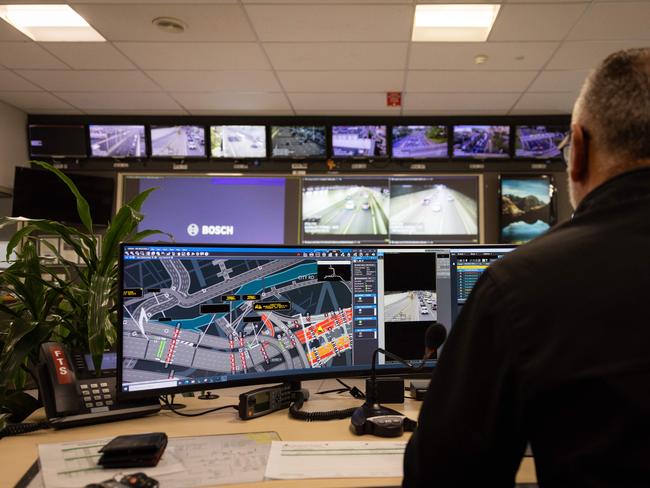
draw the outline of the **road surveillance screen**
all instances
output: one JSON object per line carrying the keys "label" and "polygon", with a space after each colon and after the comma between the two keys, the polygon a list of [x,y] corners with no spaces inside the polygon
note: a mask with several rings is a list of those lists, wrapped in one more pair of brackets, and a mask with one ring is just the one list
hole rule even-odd
{"label": "road surveillance screen", "polygon": [[505,158],[509,157],[509,148],[510,126],[491,126],[468,125],[464,126],[454,126],[453,157],[465,157],[481,159],[490,158]]}
{"label": "road surveillance screen", "polygon": [[387,156],[386,126],[332,126],[332,148],[334,157],[362,157],[366,158],[381,157]]}
{"label": "road surveillance screen", "polygon": [[322,157],[326,157],[326,131],[324,126],[271,126],[272,157],[279,158]]}
{"label": "road surveillance screen", "polygon": [[367,369],[374,351],[379,345],[377,309],[377,253],[375,249],[261,248],[237,248],[124,245],[121,257],[123,288],[121,299],[122,347],[122,391],[136,391],[273,376],[283,378],[317,368]]}
{"label": "road surveillance screen", "polygon": [[205,157],[205,132],[204,127],[198,126],[151,126],[152,157]]}
{"label": "road surveillance screen", "polygon": [[210,126],[211,142],[211,156],[217,158],[266,158],[266,126]]}
{"label": "road surveillance screen", "polygon": [[28,128],[29,134],[29,151],[31,157],[87,157],[85,127],[81,125],[40,125],[30,124]]}
{"label": "road surveillance screen", "polygon": [[544,159],[551,159],[561,157],[561,153],[558,147],[566,135],[568,130],[566,126],[518,126],[516,130],[515,151],[515,156],[520,157]]}
{"label": "road surveillance screen", "polygon": [[145,129],[144,125],[89,125],[91,157],[124,158],[135,158],[146,157]]}
{"label": "road surveillance screen", "polygon": [[474,242],[479,241],[478,216],[478,176],[436,176],[434,177],[418,177],[390,178],[390,242],[395,243]]}
{"label": "road surveillance screen", "polygon": [[433,158],[448,158],[448,131],[447,126],[432,125],[413,126],[394,126],[392,129],[392,154],[393,158],[427,159]]}
{"label": "road surveillance screen", "polygon": [[336,243],[346,242],[351,243],[386,243],[388,239],[389,183],[388,178],[319,177],[319,178],[303,178],[302,204],[303,242]]}

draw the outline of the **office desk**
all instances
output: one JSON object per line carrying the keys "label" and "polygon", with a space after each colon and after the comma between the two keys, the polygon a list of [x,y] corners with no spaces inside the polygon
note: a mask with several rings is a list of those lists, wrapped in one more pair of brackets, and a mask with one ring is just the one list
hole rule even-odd
{"label": "office desk", "polygon": [[[37,445],[41,443],[54,443],[148,432],[163,431],[170,437],[268,431],[276,431],[282,440],[297,441],[322,440],[382,440],[372,436],[357,437],[349,431],[349,419],[307,423],[289,418],[287,410],[282,410],[260,418],[247,421],[240,420],[235,410],[228,409],[194,418],[182,417],[168,411],[162,411],[156,415],[135,419],[55,431],[45,430],[0,440],[0,487],[13,487],[37,457]],[[311,391],[310,399],[302,409],[309,411],[335,410],[357,406],[362,402],[345,393],[317,395],[316,392],[335,388],[340,385],[332,380],[307,382],[302,385]],[[240,393],[252,389],[246,387],[214,391],[221,396],[216,401],[177,396],[175,400],[188,406],[182,411],[188,413],[230,404],[236,404]],[[309,480],[309,488],[328,487],[347,487],[400,486],[401,478],[355,478],[346,479]],[[229,485],[240,488],[259,487],[271,488],[282,487],[304,487],[306,482],[302,480],[277,480],[260,483]],[[521,483],[535,482],[535,473],[532,458],[524,458],[517,475],[517,481]],[[422,402],[407,399],[403,405],[389,405],[416,420]],[[43,411],[37,411],[28,421],[43,420]],[[405,434],[400,440],[407,440],[409,434]],[[362,382],[348,381],[359,386]]]}

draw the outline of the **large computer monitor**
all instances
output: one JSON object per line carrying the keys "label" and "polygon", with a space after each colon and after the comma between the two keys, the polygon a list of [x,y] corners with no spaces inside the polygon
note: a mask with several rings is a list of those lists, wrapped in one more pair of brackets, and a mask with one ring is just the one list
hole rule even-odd
{"label": "large computer monitor", "polygon": [[[323,246],[232,246],[177,244],[122,244],[120,251],[121,284],[119,310],[120,315],[118,385],[122,397],[134,398],[201,389],[369,374],[373,352],[379,347],[397,351],[409,359],[420,359],[424,352],[424,330],[437,318],[449,329],[451,323],[440,320],[440,309],[453,310],[440,304],[440,259],[478,252],[476,247],[459,252],[440,247],[400,248],[356,246],[345,247]],[[379,361],[379,373],[406,373],[402,365],[385,360],[382,355]],[[445,299],[459,299],[448,291]],[[403,341],[408,336],[415,344]],[[441,283],[449,291],[452,285]]]}

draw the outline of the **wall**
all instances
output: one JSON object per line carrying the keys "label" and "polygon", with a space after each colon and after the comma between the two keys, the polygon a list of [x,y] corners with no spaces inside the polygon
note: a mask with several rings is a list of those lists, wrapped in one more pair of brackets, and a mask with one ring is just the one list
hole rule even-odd
{"label": "wall", "polygon": [[[14,170],[15,166],[25,166],[28,159],[26,126],[27,122],[27,114],[16,108],[0,102],[0,187],[13,188]],[[5,203],[0,200],[0,204]]]}

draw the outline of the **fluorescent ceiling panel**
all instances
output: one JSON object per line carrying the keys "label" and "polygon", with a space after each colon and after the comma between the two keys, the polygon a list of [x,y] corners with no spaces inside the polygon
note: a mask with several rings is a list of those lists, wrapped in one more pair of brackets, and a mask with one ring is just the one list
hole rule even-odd
{"label": "fluorescent ceiling panel", "polygon": [[0,17],[33,40],[40,42],[101,42],[106,40],[94,29],[75,11],[69,5],[0,5]]}
{"label": "fluorescent ceiling panel", "polygon": [[433,5],[425,4],[416,5],[412,41],[421,42],[481,42],[486,41],[491,30],[500,8],[499,4],[437,4]]}

